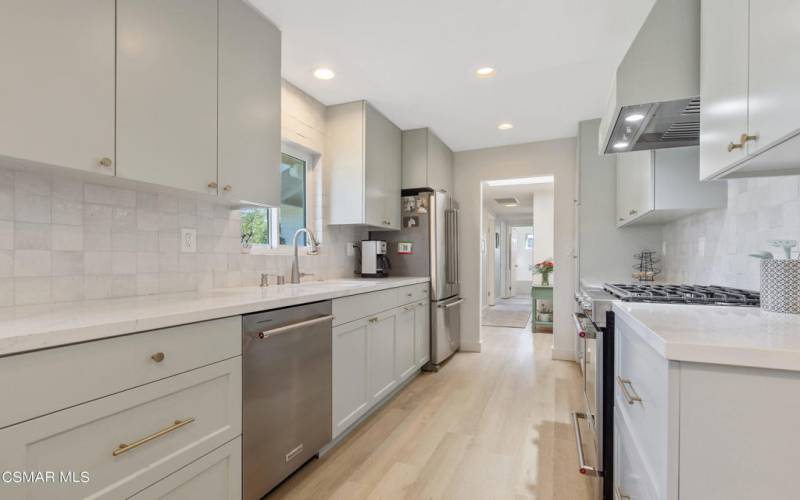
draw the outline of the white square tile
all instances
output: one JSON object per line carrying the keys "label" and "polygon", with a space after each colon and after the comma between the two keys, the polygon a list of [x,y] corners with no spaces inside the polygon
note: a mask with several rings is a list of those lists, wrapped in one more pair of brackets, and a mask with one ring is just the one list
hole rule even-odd
{"label": "white square tile", "polygon": [[185,253],[181,253],[179,256],[179,271],[183,273],[192,273],[196,272],[197,268],[196,266],[197,262],[197,254]]}
{"label": "white square tile", "polygon": [[155,231],[137,231],[137,251],[144,252],[157,252],[159,248],[158,233]]}
{"label": "white square tile", "polygon": [[178,215],[174,213],[161,212],[159,215],[159,230],[174,230],[178,228]]}
{"label": "white square tile", "polygon": [[183,215],[197,215],[197,204],[194,200],[188,199],[180,199],[179,202],[179,213]]}
{"label": "white square tile", "polygon": [[4,307],[13,305],[14,301],[14,288],[12,279],[8,279],[4,280],[0,280],[0,307]]}
{"label": "white square tile", "polygon": [[159,251],[164,252],[172,252],[177,253],[179,249],[179,236],[177,230],[172,231],[163,231],[159,232]]}
{"label": "white square tile", "polygon": [[51,194],[51,176],[35,172],[18,170],[14,172],[14,190],[17,195],[23,195],[42,196],[49,197]]}
{"label": "white square tile", "polygon": [[137,199],[136,206],[141,209],[158,209],[158,197],[156,193],[152,193],[148,192],[139,191],[136,193]]}
{"label": "white square tile", "polygon": [[52,225],[52,250],[79,251],[83,250],[83,232],[82,227],[78,226],[64,225]]}
{"label": "white square tile", "polygon": [[174,197],[164,193],[158,193],[158,208],[160,212],[164,212],[178,214],[178,200]]}
{"label": "white square tile", "polygon": [[3,189],[0,186],[0,220],[13,220],[14,216],[14,192],[10,189]]}
{"label": "white square tile", "polygon": [[83,208],[83,224],[86,231],[91,232],[107,232],[111,230],[112,209],[110,206],[86,203]]}
{"label": "white square tile", "polygon": [[[0,250],[0,278],[5,278],[13,276],[14,268],[14,262],[13,255],[12,251],[6,250]],[[0,280],[1,281],[11,281],[9,280]]]}
{"label": "white square tile", "polygon": [[88,251],[84,253],[84,261],[83,265],[85,274],[90,275],[110,275],[112,271],[112,252],[102,252]]}
{"label": "white square tile", "polygon": [[159,213],[157,210],[150,208],[137,208],[137,228],[140,230],[149,230],[151,231],[159,229]]}
{"label": "white square tile", "polygon": [[96,299],[107,298],[111,296],[112,284],[112,275],[86,275],[84,278],[84,299]]}
{"label": "white square tile", "polygon": [[55,198],[59,198],[65,200],[82,202],[84,198],[84,187],[83,182],[76,180],[59,177],[54,177],[52,184],[52,196]]}
{"label": "white square tile", "polygon": [[118,206],[130,208],[136,207],[137,197],[137,193],[133,190],[117,188],[113,188],[112,192],[114,199],[113,204]]}
{"label": "white square tile", "polygon": [[48,250],[14,250],[14,277],[42,277],[51,275],[51,252]]}
{"label": "white square tile", "polygon": [[137,270],[137,254],[133,252],[112,252],[112,274],[117,275],[123,275],[136,274]]}
{"label": "white square tile", "polygon": [[14,248],[14,222],[10,221],[0,221],[0,249],[4,249],[9,250]]}
{"label": "white square tile", "polygon": [[82,300],[84,297],[84,278],[81,274],[77,276],[61,276],[52,278],[52,298],[53,302],[65,302]]}
{"label": "white square tile", "polygon": [[51,219],[54,224],[62,224],[79,226],[83,224],[83,203],[80,201],[70,200],[59,198],[52,198],[52,215]]}
{"label": "white square tile", "polygon": [[113,251],[118,251],[133,252],[137,251],[139,242],[139,236],[137,232],[133,231],[117,232],[112,230],[111,237],[111,247]]}
{"label": "white square tile", "polygon": [[227,278],[226,287],[237,287],[242,286],[241,273],[238,271],[229,271],[227,274]]}
{"label": "white square tile", "polygon": [[111,251],[111,232],[92,232],[84,230],[84,250],[89,251]]}
{"label": "white square tile", "polygon": [[77,251],[53,251],[52,256],[52,276],[65,276],[82,275],[84,267],[84,256],[83,252]]}
{"label": "white square tile", "polygon": [[137,279],[135,275],[115,275],[112,279],[112,297],[125,297],[137,295]]}
{"label": "white square tile", "polygon": [[201,217],[210,218],[214,218],[214,206],[211,202],[197,201],[197,215]]}
{"label": "white square tile", "polygon": [[159,254],[156,252],[139,252],[137,255],[137,259],[136,263],[137,273],[157,273],[159,270]]}
{"label": "white square tile", "polygon": [[158,264],[160,273],[177,273],[179,270],[179,260],[177,252],[160,252],[159,255],[159,262]]}
{"label": "white square tile", "polygon": [[51,198],[48,196],[30,195],[17,192],[14,197],[14,217],[15,221],[42,223],[51,223]]}
{"label": "white square tile", "polygon": [[124,207],[113,207],[112,210],[111,223],[112,231],[116,230],[119,231],[133,231],[137,229],[137,224],[136,211],[134,208]]}
{"label": "white square tile", "polygon": [[84,201],[89,204],[98,204],[111,205],[115,204],[114,191],[110,186],[101,185],[88,183],[84,185]]}
{"label": "white square tile", "polygon": [[51,277],[23,277],[14,279],[14,301],[15,305],[39,304],[51,302]]}
{"label": "white square tile", "polygon": [[51,225],[47,224],[30,223],[22,222],[16,222],[14,225],[14,245],[15,249],[47,250],[51,249]]}
{"label": "white square tile", "polygon": [[137,274],[136,278],[137,282],[137,295],[147,295],[159,293],[159,275],[156,273],[150,273],[146,274]]}

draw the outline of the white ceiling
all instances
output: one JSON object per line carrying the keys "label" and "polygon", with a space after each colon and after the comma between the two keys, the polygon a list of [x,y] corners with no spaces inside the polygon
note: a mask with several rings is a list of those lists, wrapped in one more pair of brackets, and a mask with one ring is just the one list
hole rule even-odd
{"label": "white ceiling", "polygon": [[[574,136],[580,120],[599,117],[604,110],[613,73],[655,0],[316,0],[250,0],[283,31],[283,77],[327,105],[366,98],[402,129],[430,126],[454,151]],[[497,76],[488,80],[473,77],[474,69],[486,65],[497,67]],[[331,67],[337,74],[333,80],[319,81],[311,73],[319,66]],[[513,130],[497,131],[497,123],[512,121]]]}
{"label": "white ceiling", "polygon": [[[483,188],[483,194],[484,206],[496,215],[500,217],[510,217],[527,215],[532,218],[533,206],[533,199],[536,193],[543,192],[553,192],[555,184],[551,183],[534,184],[517,186],[490,186],[484,183]],[[520,205],[516,207],[506,207],[497,203],[494,199],[501,198],[508,198],[513,197],[518,198]]]}

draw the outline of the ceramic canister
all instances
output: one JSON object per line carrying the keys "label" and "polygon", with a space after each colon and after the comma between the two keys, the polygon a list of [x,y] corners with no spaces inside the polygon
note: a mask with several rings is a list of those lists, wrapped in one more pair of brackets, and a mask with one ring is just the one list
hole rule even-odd
{"label": "ceramic canister", "polygon": [[761,291],[760,296],[761,308],[766,311],[796,314],[800,314],[800,260],[788,260],[766,259],[761,261]]}

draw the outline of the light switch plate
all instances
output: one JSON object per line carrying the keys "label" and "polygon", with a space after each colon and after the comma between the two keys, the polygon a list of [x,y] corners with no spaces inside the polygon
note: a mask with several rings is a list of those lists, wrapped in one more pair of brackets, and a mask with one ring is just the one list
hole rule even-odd
{"label": "light switch plate", "polygon": [[197,240],[196,229],[181,228],[181,233],[180,248],[182,253],[196,253],[197,249]]}

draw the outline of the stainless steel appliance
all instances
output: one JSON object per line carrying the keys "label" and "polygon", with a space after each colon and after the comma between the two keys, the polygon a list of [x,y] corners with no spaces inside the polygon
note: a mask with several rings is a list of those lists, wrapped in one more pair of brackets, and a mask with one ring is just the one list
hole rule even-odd
{"label": "stainless steel appliance", "polygon": [[[758,292],[719,286],[658,284],[654,283],[616,284],[605,284],[602,288],[582,286],[576,296],[576,311],[574,315],[578,346],[578,358],[583,373],[584,407],[572,414],[579,457],[579,473],[598,477],[598,498],[613,500],[612,481],[603,479],[613,477],[614,347],[614,316],[612,305],[615,300],[631,302],[651,302],[656,303],[743,306],[758,307],[760,299]],[[584,440],[586,435],[582,428],[588,430],[592,438]]]}
{"label": "stainless steel appliance", "polygon": [[312,457],[332,438],[332,308],[330,300],[243,316],[242,346],[243,350],[243,496],[245,500],[259,499]]}
{"label": "stainless steel appliance", "polygon": [[436,369],[460,347],[460,311],[463,300],[460,296],[459,245],[459,208],[457,203],[448,193],[426,189],[402,191],[401,231],[383,231],[370,233],[371,238],[385,240],[392,260],[392,273],[397,276],[430,276],[431,292],[431,361],[427,369]]}
{"label": "stainless steel appliance", "polygon": [[387,253],[387,245],[386,241],[378,240],[363,240],[361,243],[360,260],[360,275],[363,277],[388,277],[391,266]]}

